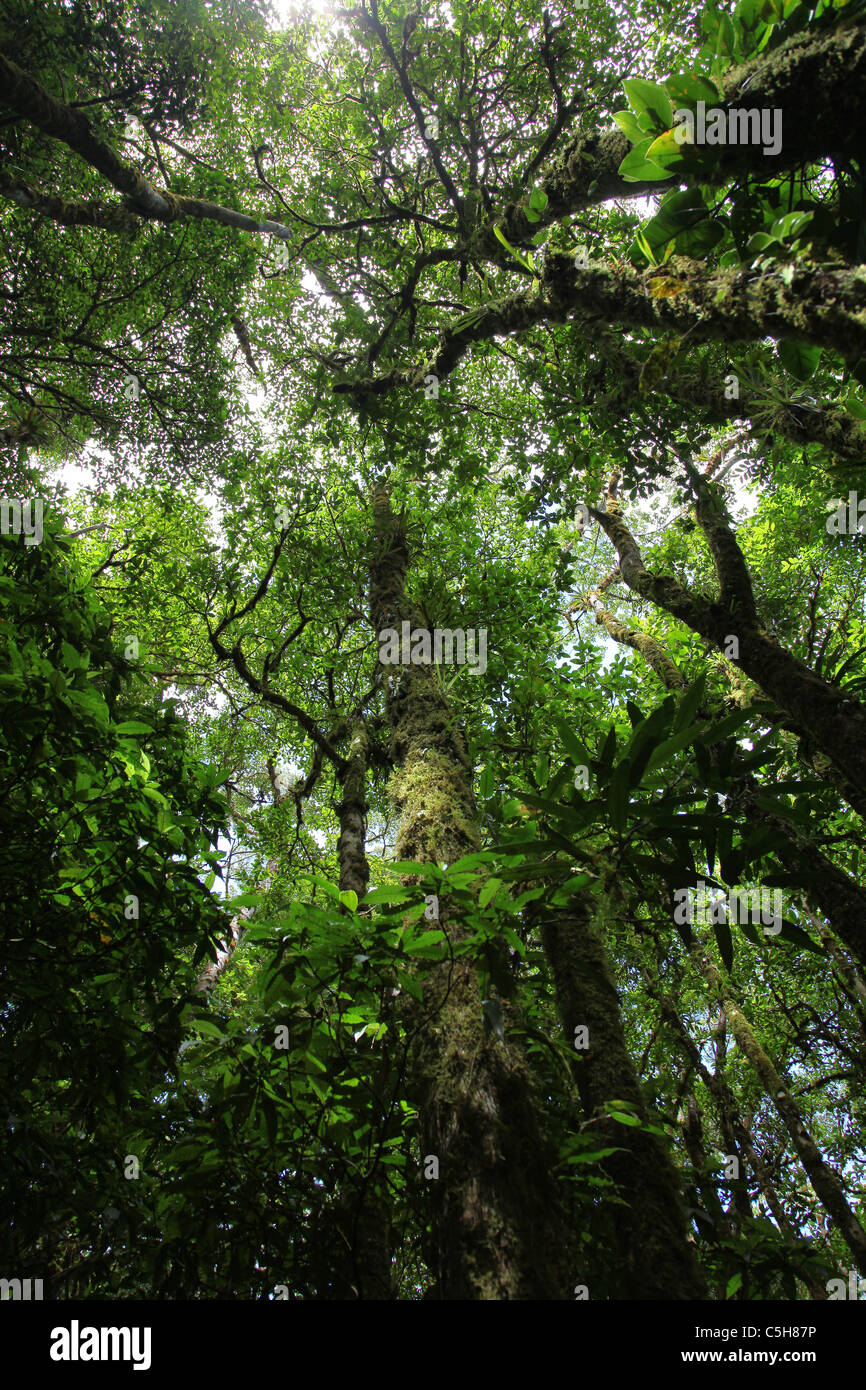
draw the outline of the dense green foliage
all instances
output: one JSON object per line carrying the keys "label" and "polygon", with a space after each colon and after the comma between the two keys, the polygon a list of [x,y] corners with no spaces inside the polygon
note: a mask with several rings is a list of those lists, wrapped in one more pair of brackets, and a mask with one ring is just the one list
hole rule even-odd
{"label": "dense green foliage", "polygon": [[[42,1278],[59,1298],[533,1298],[807,1299],[866,1267],[866,897],[862,869],[866,711],[866,536],[827,517],[866,483],[866,116],[849,99],[864,83],[866,31],[861,0],[742,0],[736,5],[566,3],[367,0],[354,10],[268,9],[258,0],[0,0],[0,201],[4,225],[0,399],[2,495],[45,504],[41,540],[5,522],[0,540],[0,1068],[3,1271]],[[782,146],[677,143],[674,111],[740,102],[783,112]],[[484,662],[383,665],[381,629],[401,624],[487,634]],[[702,882],[715,894],[776,892],[783,908],[770,919],[719,908],[703,923],[678,909]]]}

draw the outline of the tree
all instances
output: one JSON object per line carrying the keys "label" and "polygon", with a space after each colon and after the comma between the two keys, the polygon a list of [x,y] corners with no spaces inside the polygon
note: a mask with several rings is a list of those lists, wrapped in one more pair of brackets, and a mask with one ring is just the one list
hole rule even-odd
{"label": "tree", "polygon": [[[34,1015],[2,1062],[15,1094],[10,1260],[85,1296],[502,1299],[822,1299],[850,1262],[863,1271],[863,892],[864,572],[857,486],[866,486],[861,90],[866,44],[860,1],[666,8],[663,19],[535,5],[369,3],[281,27],[258,2],[193,7],[85,4],[51,7],[37,24],[12,0],[0,10],[9,281],[0,368],[7,489],[48,504],[39,544],[7,502],[3,690],[11,768],[7,1016]],[[72,496],[56,479],[66,464],[87,465],[95,485]],[[123,886],[148,910],[111,930]],[[109,1202],[97,1220],[96,1171],[114,1163]],[[49,855],[50,874],[34,882],[27,846]],[[91,1174],[70,1201],[64,1174]]]}

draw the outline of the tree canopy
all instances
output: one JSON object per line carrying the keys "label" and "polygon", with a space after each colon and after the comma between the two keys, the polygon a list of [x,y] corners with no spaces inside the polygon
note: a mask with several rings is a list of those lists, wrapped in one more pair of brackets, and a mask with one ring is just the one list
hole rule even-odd
{"label": "tree canopy", "polygon": [[866,606],[866,11],[862,0],[538,4],[533,0],[363,0],[355,7],[227,0],[0,0],[0,298],[0,849],[3,1262],[8,1278],[40,1278],[57,1299],[762,1301],[849,1299],[866,1273],[866,886]]}

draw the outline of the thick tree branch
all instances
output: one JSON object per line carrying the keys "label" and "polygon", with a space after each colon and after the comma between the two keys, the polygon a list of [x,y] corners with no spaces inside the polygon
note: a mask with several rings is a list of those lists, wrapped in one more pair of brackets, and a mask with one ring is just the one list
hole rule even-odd
{"label": "thick tree branch", "polygon": [[110,147],[96,136],[88,119],[82,112],[55,98],[35,79],[4,54],[0,52],[0,75],[3,103],[47,134],[61,141],[99,172],[128,199],[131,211],[144,218],[168,223],[186,215],[215,221],[238,230],[269,233],[281,239],[291,241],[295,236],[290,229],[277,222],[259,219],[206,201],[172,194],[166,189],[156,190],[135,170],[121,161]]}
{"label": "thick tree branch", "polygon": [[[783,146],[777,155],[764,155],[762,145],[732,144],[713,148],[713,157],[695,165],[701,185],[719,185],[749,175],[767,179],[827,156],[846,153],[856,155],[866,143],[866,117],[861,96],[866,82],[866,27],[860,25],[817,35],[811,32],[797,34],[769,55],[731,70],[724,78],[720,109],[779,109],[782,113]],[[599,134],[574,136],[538,184],[549,200],[537,223],[526,218],[526,202],[515,202],[506,207],[497,222],[509,242],[517,246],[529,242],[539,229],[593,205],[615,199],[624,200],[670,191],[682,180],[629,182],[619,177],[618,168],[633,146],[620,130]],[[480,229],[473,246],[477,254],[496,259],[501,249],[490,224]]]}
{"label": "thick tree branch", "polygon": [[710,485],[693,466],[690,459],[682,459],[683,465],[696,496],[695,516],[705,535],[712,555],[719,587],[720,601],[730,611],[742,616],[742,620],[750,624],[757,624],[757,613],[749,570],[731,529],[730,520],[726,513],[723,494],[718,484],[714,495]]}
{"label": "thick tree branch", "polygon": [[0,176],[0,193],[21,207],[33,210],[65,226],[90,226],[117,232],[134,231],[141,225],[141,219],[127,208],[119,204],[113,205],[102,204],[95,201],[68,202],[56,194],[45,195],[28,183]]}
{"label": "thick tree branch", "polygon": [[358,403],[396,388],[424,386],[428,374],[440,381],[451,372],[473,343],[521,332],[542,322],[563,322],[574,317],[578,325],[596,333],[597,325],[688,334],[692,342],[752,342],[768,335],[829,347],[854,360],[866,354],[866,267],[832,270],[810,265],[795,269],[788,285],[774,272],[757,274],[747,269],[721,269],[708,273],[704,265],[674,256],[665,267],[638,272],[628,268],[590,264],[586,269],[577,269],[570,255],[555,253],[548,257],[537,291],[510,295],[466,314],[443,331],[438,347],[425,364],[414,368],[398,368],[385,375],[333,385],[334,393],[350,393]]}
{"label": "thick tree branch", "polygon": [[653,574],[645,568],[637,543],[620,515],[589,507],[590,514],[597,520],[619,554],[621,574],[631,589],[672,614],[728,655],[731,637],[736,638],[737,654],[728,657],[803,729],[808,730],[812,740],[832,764],[847,801],[862,815],[866,815],[866,795],[862,790],[866,780],[866,708],[848,694],[824,680],[791,653],[777,644],[755,618],[746,616],[734,602],[730,605],[691,592],[670,576]]}
{"label": "thick tree branch", "polygon": [[[830,453],[849,463],[866,462],[866,427],[840,405],[826,404],[816,408],[792,401],[774,412],[772,432],[799,445],[821,445]],[[663,375],[653,388],[654,393],[662,393],[672,400],[698,409],[706,420],[718,423],[742,419],[752,422],[766,407],[766,399],[750,390],[740,380],[736,399],[730,396],[722,384],[717,385],[687,372],[674,370]],[[641,363],[635,359],[614,334],[605,334],[599,344],[599,350],[617,373],[618,383],[614,391],[605,396],[604,406],[615,415],[624,414],[640,392]]]}

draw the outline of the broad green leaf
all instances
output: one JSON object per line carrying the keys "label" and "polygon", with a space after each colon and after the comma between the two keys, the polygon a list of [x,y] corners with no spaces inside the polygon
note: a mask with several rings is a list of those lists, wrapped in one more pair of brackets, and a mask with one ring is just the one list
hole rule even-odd
{"label": "broad green leaf", "polygon": [[634,146],[641,143],[646,139],[645,133],[639,125],[635,116],[630,111],[621,111],[613,114],[613,119]]}
{"label": "broad green leaf", "polygon": [[655,138],[645,154],[645,159],[665,170],[674,170],[676,166],[682,164],[689,148],[677,140],[675,132],[671,128]]}
{"label": "broad green leaf", "polygon": [[651,770],[664,764],[678,752],[696,740],[704,731],[707,726],[694,724],[666,740],[655,748],[647,764],[647,770]]}
{"label": "broad green leaf", "polygon": [[673,122],[673,108],[664,87],[658,83],[637,78],[624,80],[623,86],[632,109],[639,118],[643,112],[649,112],[654,118],[659,130],[668,130]]}
{"label": "broad green leaf", "polygon": [[720,93],[712,81],[707,77],[688,74],[672,76],[665,80],[664,87],[675,109],[689,109],[696,110],[698,101],[703,100],[709,108],[720,103]]}
{"label": "broad green leaf", "polygon": [[482,910],[493,900],[502,885],[502,881],[492,877],[484,886],[479,896],[479,906]]}
{"label": "broad green leaf", "polygon": [[619,166],[618,174],[625,180],[635,182],[662,181],[672,177],[671,173],[648,159],[647,155],[654,138],[648,136],[640,144],[635,145]]}
{"label": "broad green leaf", "polygon": [[706,681],[706,676],[703,672],[684,694],[680,702],[672,727],[672,733],[676,734],[687,727],[691,728],[694,719],[705,693]]}
{"label": "broad green leaf", "polygon": [[611,779],[607,799],[611,822],[615,830],[620,834],[624,833],[627,821],[631,767],[627,761],[623,761],[617,767]]}
{"label": "broad green leaf", "polygon": [[782,339],[778,344],[778,353],[783,364],[798,380],[805,381],[812,377],[820,362],[822,351],[820,347],[788,339]]}

